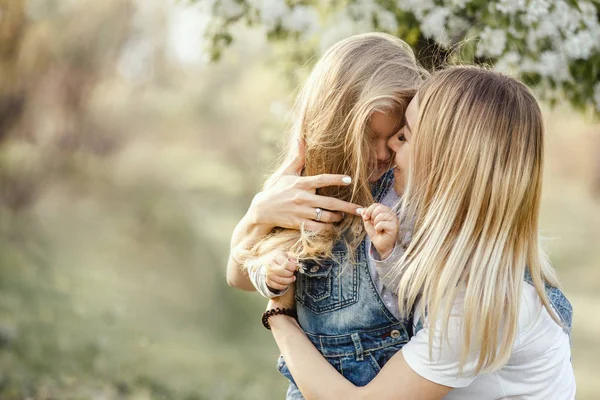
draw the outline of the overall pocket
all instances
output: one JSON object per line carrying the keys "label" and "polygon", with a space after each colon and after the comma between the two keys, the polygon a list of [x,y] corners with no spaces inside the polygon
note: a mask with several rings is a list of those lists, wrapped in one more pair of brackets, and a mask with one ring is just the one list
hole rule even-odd
{"label": "overall pocket", "polygon": [[346,261],[346,253],[342,252],[334,252],[332,259],[327,259],[315,261],[307,261],[303,263],[303,268],[302,272],[298,274],[298,279],[296,283],[296,301],[300,304],[317,314],[337,310],[355,303],[358,301],[358,273],[357,266],[351,264]]}

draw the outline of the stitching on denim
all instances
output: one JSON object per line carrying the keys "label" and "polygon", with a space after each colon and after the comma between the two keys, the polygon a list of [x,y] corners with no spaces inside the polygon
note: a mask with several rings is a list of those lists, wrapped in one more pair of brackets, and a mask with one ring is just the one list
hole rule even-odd
{"label": "stitching on denim", "polygon": [[[305,277],[302,279],[306,279],[306,284],[307,282],[305,293],[308,296],[315,302],[322,301],[332,296],[331,294],[333,283],[331,275],[327,275],[326,277],[310,277],[312,278]],[[321,286],[324,286],[324,290],[323,294],[318,296],[311,294],[311,289],[319,290]],[[320,281],[314,282],[315,279],[319,280],[322,279],[327,279],[324,283]]]}
{"label": "stitching on denim", "polygon": [[[361,330],[360,332],[364,334],[368,334],[375,335],[380,333],[384,333],[391,330],[396,329],[402,323],[399,322],[367,330]],[[348,337],[351,333],[347,333],[336,335],[324,335],[304,330],[308,337],[319,338],[334,338],[338,339]]]}
{"label": "stitching on denim", "polygon": [[378,374],[381,370],[381,368],[377,362],[377,361],[373,355],[372,352],[368,352],[367,357],[369,357],[371,361],[371,363],[374,369],[376,374]]}
{"label": "stitching on denim", "polygon": [[[380,350],[382,350],[390,347],[396,345],[402,345],[402,348],[407,342],[408,344],[408,340],[404,340],[402,341],[393,343],[382,346],[367,349],[364,353],[366,354]],[[351,357],[355,356],[355,352],[348,352],[350,353],[330,354],[326,355],[322,354],[324,358],[345,357]]]}
{"label": "stitching on denim", "polygon": [[[335,273],[334,268],[337,268],[331,265],[329,274],[326,276],[329,282],[328,287],[328,295],[322,297],[316,298],[309,293],[310,287],[310,282],[308,277],[302,275],[300,281],[302,281],[301,286],[302,291],[297,291],[296,296],[296,300],[305,307],[316,314],[321,314],[328,312],[336,311],[347,306],[358,302],[358,283],[357,268],[353,266],[351,273],[350,279],[354,280],[350,286],[351,292],[349,298],[345,300],[342,300],[341,291],[345,281],[339,277],[335,282],[338,286],[338,291],[339,293],[338,300],[321,305],[315,303],[322,302],[331,297],[332,291],[332,287],[334,283],[332,275]],[[304,296],[307,296],[312,302],[307,301]],[[341,269],[341,266],[336,267]]]}

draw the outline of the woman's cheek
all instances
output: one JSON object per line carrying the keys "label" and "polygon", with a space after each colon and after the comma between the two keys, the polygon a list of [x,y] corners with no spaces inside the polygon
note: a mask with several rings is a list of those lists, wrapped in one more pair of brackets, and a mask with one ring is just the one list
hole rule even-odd
{"label": "woman's cheek", "polygon": [[405,150],[403,145],[396,153],[395,160],[396,167],[401,170],[404,170],[405,167],[407,163],[406,164]]}

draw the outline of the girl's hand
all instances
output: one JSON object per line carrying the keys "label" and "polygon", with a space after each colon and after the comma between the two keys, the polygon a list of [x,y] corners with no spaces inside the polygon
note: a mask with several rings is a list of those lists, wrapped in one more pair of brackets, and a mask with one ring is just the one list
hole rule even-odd
{"label": "girl's hand", "polygon": [[277,297],[271,298],[269,301],[266,309],[269,310],[277,308],[295,308],[296,304],[295,297],[295,285],[291,285],[288,291],[284,295]]}
{"label": "girl's hand", "polygon": [[269,288],[281,291],[285,289],[296,280],[295,272],[298,270],[298,263],[290,258],[282,251],[277,250],[270,255],[271,259],[265,263],[266,267],[266,283]]}
{"label": "girl's hand", "polygon": [[399,228],[399,222],[397,214],[390,208],[379,203],[375,203],[365,209],[361,213],[366,231],[382,259],[387,258],[393,250],[397,239]]}
{"label": "girl's hand", "polygon": [[[351,178],[344,175],[326,174],[304,177],[300,175],[304,165],[304,144],[299,141],[297,156],[283,169],[283,173],[267,188],[255,196],[248,212],[250,219],[254,224],[265,226],[267,232],[274,227],[279,227],[299,230],[303,224],[305,229],[318,232],[325,231],[333,228],[333,223],[341,221],[343,213],[358,215],[356,210],[362,206],[330,197],[317,195],[316,189],[329,186],[347,186],[351,184]],[[317,207],[322,210],[319,221],[317,221]]]}

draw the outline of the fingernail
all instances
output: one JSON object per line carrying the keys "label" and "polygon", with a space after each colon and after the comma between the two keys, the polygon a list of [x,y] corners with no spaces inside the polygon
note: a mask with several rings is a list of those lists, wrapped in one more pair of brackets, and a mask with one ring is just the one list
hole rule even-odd
{"label": "fingernail", "polygon": [[348,176],[346,176],[342,178],[342,182],[346,184],[350,184],[352,182],[352,178]]}
{"label": "fingernail", "polygon": [[362,215],[364,211],[364,208],[358,208],[357,207],[356,212],[358,215]]}

